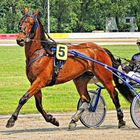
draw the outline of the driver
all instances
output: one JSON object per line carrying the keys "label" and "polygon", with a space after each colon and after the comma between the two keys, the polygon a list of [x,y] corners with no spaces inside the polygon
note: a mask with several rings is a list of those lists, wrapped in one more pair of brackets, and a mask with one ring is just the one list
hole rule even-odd
{"label": "driver", "polygon": [[[126,65],[122,64],[122,70],[124,70],[127,74],[128,76],[134,79],[139,80],[140,80],[140,52],[135,54],[134,54],[131,59],[129,63],[129,65]],[[138,38],[137,41],[137,43],[136,43],[140,51],[140,38]],[[132,83],[135,83],[133,80]]]}

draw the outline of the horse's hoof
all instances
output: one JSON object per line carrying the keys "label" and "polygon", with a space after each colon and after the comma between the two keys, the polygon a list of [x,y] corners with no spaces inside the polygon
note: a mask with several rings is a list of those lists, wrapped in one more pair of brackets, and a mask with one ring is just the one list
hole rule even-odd
{"label": "horse's hoof", "polygon": [[59,122],[55,119],[57,118],[52,118],[54,117],[50,114],[47,114],[45,118],[46,121],[51,123],[56,126],[59,126]]}
{"label": "horse's hoof", "polygon": [[52,120],[52,124],[56,126],[59,126],[59,122],[54,118]]}
{"label": "horse's hoof", "polygon": [[68,129],[70,130],[74,130],[75,129],[77,125],[75,121],[71,120],[71,123],[70,121]]}
{"label": "horse's hoof", "polygon": [[123,128],[126,124],[126,122],[122,120],[120,122],[119,120],[118,127],[119,128]]}
{"label": "horse's hoof", "polygon": [[9,119],[6,125],[7,128],[10,128],[14,126],[15,122],[15,120],[11,118],[12,119]]}

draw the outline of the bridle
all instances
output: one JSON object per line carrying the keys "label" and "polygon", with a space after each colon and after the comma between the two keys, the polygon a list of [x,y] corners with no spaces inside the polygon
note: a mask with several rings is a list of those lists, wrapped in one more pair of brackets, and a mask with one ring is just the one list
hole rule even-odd
{"label": "bridle", "polygon": [[[30,13],[27,13],[27,14],[23,16],[19,22],[18,27],[19,33],[23,33],[25,35],[25,39],[21,41],[24,41],[24,44],[26,42],[30,42],[33,38],[35,35],[36,30],[39,24],[37,20],[37,16],[36,18],[33,14]],[[26,27],[24,26],[23,25],[24,22],[28,22],[27,19],[29,17],[30,17],[34,20],[33,25],[30,26],[32,26],[30,31],[28,32],[26,31]]]}
{"label": "bridle", "polygon": [[[36,31],[36,30],[39,25],[39,23],[37,17],[30,13],[27,13],[27,14],[23,16],[19,22],[18,26],[19,32],[24,33],[25,37],[25,39],[21,41],[23,41],[25,43],[32,41],[39,41],[43,43],[47,43],[47,41],[45,40],[38,40],[34,39],[34,38]],[[31,17],[34,21],[30,32],[25,31],[26,27],[23,27],[23,22],[27,22],[26,19],[27,21],[27,17]],[[47,32],[43,31],[46,33],[48,39],[54,43],[55,44],[57,43],[49,36]]]}

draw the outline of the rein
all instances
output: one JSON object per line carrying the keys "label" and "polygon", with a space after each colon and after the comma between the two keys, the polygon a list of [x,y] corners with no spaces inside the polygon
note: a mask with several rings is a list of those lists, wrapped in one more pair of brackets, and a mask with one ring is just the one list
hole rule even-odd
{"label": "rein", "polygon": [[[34,42],[37,41],[39,41],[43,43],[48,43],[48,41],[46,40],[41,40],[33,39],[29,39]],[[70,45],[72,44],[70,43],[65,43],[53,41],[52,43],[54,43],[54,45],[57,44]],[[51,42],[50,41],[50,43],[51,43]]]}

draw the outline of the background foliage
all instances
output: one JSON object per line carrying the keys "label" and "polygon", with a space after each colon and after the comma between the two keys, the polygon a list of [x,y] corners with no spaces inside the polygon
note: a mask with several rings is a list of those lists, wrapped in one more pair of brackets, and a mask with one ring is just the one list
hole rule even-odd
{"label": "background foliage", "polygon": [[[140,0],[50,0],[50,16],[51,32],[91,32],[94,30],[105,30],[105,23],[106,17],[115,17],[118,25],[118,27],[123,25],[119,25],[118,18],[128,16],[135,16],[138,27],[138,30],[140,30]],[[27,0],[0,0],[0,33],[13,33],[17,32],[17,28],[18,22],[20,17],[22,17],[22,10],[24,6],[28,6],[30,9],[30,11],[32,11],[36,8],[38,8],[40,12],[40,17],[42,17],[42,20],[45,28],[47,31],[47,0],[37,0],[33,1]]]}

